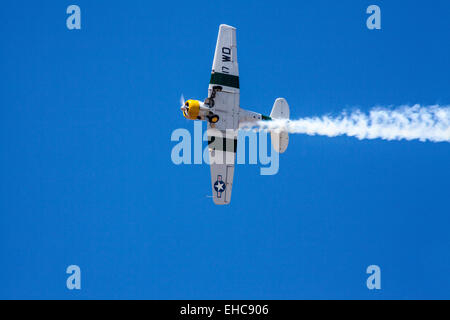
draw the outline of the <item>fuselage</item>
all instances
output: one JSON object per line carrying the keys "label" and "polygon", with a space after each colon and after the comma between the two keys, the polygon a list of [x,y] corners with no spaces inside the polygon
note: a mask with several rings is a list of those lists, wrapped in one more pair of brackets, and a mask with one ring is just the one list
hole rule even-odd
{"label": "fuselage", "polygon": [[[194,120],[209,121],[210,123],[214,123],[218,122],[222,113],[226,113],[226,110],[219,110],[214,107],[204,102],[197,100],[189,99],[191,100],[186,101],[184,105],[181,108],[184,117],[190,120]],[[238,117],[239,115],[239,127],[251,124],[260,121],[271,120],[271,118],[263,115],[259,113],[239,108]]]}

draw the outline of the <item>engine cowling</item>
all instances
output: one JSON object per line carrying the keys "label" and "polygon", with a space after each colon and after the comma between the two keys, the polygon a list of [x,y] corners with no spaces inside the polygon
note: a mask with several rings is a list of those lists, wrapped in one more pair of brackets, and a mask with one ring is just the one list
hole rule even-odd
{"label": "engine cowling", "polygon": [[182,108],[181,108],[183,112],[184,117],[191,120],[197,120],[200,113],[200,108],[201,102],[197,100],[188,100],[188,102],[187,100]]}

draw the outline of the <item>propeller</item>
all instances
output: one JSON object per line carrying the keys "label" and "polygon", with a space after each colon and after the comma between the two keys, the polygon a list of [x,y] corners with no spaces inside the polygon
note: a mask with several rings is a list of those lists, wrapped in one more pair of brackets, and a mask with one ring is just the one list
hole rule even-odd
{"label": "propeller", "polygon": [[180,98],[181,108],[182,111],[186,116],[189,110],[189,106],[187,105],[186,104],[185,99],[183,93]]}
{"label": "propeller", "polygon": [[181,108],[182,107],[185,105],[185,99],[183,93],[180,97]]}

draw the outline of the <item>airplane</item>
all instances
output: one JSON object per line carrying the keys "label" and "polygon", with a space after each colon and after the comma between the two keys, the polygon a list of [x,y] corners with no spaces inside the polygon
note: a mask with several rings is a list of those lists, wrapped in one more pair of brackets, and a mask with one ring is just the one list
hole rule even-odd
{"label": "airplane", "polygon": [[[237,56],[236,28],[228,25],[222,24],[219,29],[208,92],[208,97],[203,101],[190,99],[182,103],[181,109],[185,119],[207,121],[208,146],[210,159],[211,177],[213,200],[216,205],[230,205],[237,146],[238,130],[261,121],[269,121],[275,119],[290,119],[290,110],[287,101],[283,98],[276,99],[271,114],[267,116],[240,108],[240,97],[239,74]],[[286,151],[289,141],[288,133],[279,129],[270,131],[273,149],[281,154]]]}

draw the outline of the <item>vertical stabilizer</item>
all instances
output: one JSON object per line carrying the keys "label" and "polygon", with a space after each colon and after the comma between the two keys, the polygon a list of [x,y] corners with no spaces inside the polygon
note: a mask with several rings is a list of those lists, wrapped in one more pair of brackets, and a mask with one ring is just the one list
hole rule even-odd
{"label": "vertical stabilizer", "polygon": [[[288,147],[289,141],[289,137],[288,132],[280,129],[271,130],[271,139],[273,147],[276,151],[280,153],[284,153]],[[284,98],[279,98],[275,101],[270,117],[275,120],[280,119],[289,119],[290,115],[290,111],[289,106],[287,102]]]}

